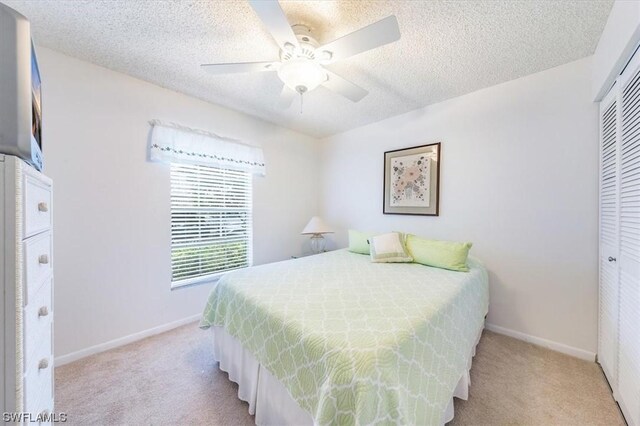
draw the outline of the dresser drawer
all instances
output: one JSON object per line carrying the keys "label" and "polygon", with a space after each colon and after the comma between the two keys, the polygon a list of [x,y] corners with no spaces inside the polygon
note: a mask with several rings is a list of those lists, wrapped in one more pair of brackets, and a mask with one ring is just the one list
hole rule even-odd
{"label": "dresser drawer", "polygon": [[[31,424],[44,425],[51,425],[58,422],[61,422],[61,420],[51,420],[52,418],[59,419],[61,418],[60,415],[56,416],[53,410],[54,409],[53,398],[45,398],[48,400],[44,400],[37,404],[37,408],[29,412],[34,416]],[[36,419],[43,419],[43,421],[36,421]]]}
{"label": "dresser drawer", "polygon": [[24,182],[24,204],[23,208],[24,222],[24,239],[51,228],[51,203],[52,199],[51,186],[31,175],[25,173]]}
{"label": "dresser drawer", "polygon": [[52,405],[53,391],[53,363],[50,338],[47,342],[43,341],[36,352],[37,356],[26,364],[26,370],[24,378],[24,406],[26,411],[37,415]]}
{"label": "dresser drawer", "polygon": [[[24,376],[25,404],[25,411],[31,414],[33,422],[29,424],[40,425],[52,424],[51,421],[47,421],[46,415],[52,413],[54,408],[53,393],[53,384],[51,374],[53,373],[49,372],[49,377],[44,376],[42,377],[43,381],[42,387],[38,388],[37,385],[32,385],[28,376]],[[35,420],[40,416],[46,421],[39,422]],[[49,383],[48,385],[43,382]]]}
{"label": "dresser drawer", "polygon": [[31,298],[29,303],[24,309],[24,353],[24,364],[25,370],[30,366],[37,364],[39,360],[38,357],[43,355],[39,352],[41,344],[51,349],[52,336],[51,319],[53,314],[52,307],[52,293],[51,278],[49,278],[36,294]]}
{"label": "dresser drawer", "polygon": [[26,292],[25,304],[29,304],[31,299],[43,284],[45,278],[51,276],[52,266],[52,241],[50,232],[45,233],[28,239],[24,242],[24,260]]}

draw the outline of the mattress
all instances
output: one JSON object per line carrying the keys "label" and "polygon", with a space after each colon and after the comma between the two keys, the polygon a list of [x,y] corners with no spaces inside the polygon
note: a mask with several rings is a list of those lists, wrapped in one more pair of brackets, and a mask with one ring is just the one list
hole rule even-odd
{"label": "mattress", "polygon": [[488,308],[488,282],[486,270],[477,259],[469,259],[470,271],[466,273],[449,271],[416,264],[372,264],[367,256],[340,250],[334,252],[240,270],[225,275],[211,293],[201,323],[202,328],[221,327],[242,345],[288,392],[293,400],[318,424],[440,424],[458,383],[468,370],[468,364]]}

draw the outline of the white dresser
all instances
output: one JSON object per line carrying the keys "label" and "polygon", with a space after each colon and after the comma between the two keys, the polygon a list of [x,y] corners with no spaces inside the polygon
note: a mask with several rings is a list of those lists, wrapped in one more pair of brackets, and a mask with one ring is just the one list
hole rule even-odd
{"label": "white dresser", "polygon": [[3,349],[4,363],[0,393],[3,413],[29,413],[31,417],[13,418],[18,423],[29,423],[38,417],[45,418],[53,412],[53,303],[52,210],[52,181],[16,157],[0,154],[0,263],[0,281],[4,289],[0,313],[3,320],[0,332],[0,343]]}

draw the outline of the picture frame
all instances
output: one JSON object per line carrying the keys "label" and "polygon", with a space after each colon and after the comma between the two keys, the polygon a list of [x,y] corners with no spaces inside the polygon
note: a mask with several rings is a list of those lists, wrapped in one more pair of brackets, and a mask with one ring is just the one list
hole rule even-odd
{"label": "picture frame", "polygon": [[405,148],[384,152],[383,213],[384,214],[411,215],[439,216],[440,182],[441,152],[441,142]]}

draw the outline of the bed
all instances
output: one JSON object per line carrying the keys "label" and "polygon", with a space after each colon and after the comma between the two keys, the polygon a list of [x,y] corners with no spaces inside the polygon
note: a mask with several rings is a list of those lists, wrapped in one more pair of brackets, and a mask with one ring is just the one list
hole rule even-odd
{"label": "bed", "polygon": [[456,272],[415,264],[372,264],[368,256],[341,250],[239,270],[225,275],[210,294],[200,326],[211,329],[214,337],[214,355],[231,379],[239,384],[239,397],[247,402],[257,424],[441,424],[453,418],[453,396],[466,398],[472,357],[481,334],[488,309],[488,280],[486,270],[477,259],[469,257],[470,272]]}

